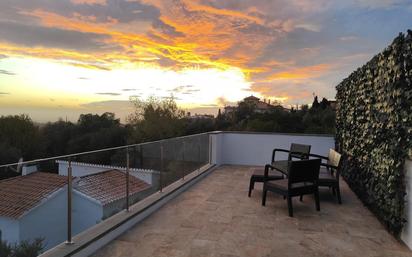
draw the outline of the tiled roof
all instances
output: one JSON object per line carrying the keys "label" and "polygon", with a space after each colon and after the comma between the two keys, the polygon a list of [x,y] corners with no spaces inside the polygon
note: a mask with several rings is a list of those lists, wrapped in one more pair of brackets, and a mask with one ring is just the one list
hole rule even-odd
{"label": "tiled roof", "polygon": [[16,219],[40,203],[40,202],[65,185],[67,180],[66,177],[51,173],[41,172],[36,172],[28,175],[15,177],[10,179],[0,180],[0,216],[4,216]]}
{"label": "tiled roof", "polygon": [[[124,198],[126,194],[126,177],[125,173],[118,170],[109,170],[103,172],[82,177],[78,180],[75,189],[88,196],[98,201],[103,205],[106,205],[114,201]],[[129,191],[130,195],[132,195],[147,189],[150,188],[150,185],[143,181],[129,174]]]}

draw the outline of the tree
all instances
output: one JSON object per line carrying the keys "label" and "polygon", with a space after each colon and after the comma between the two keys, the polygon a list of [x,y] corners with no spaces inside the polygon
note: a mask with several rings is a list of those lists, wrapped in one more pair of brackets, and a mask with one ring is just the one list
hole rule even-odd
{"label": "tree", "polygon": [[40,136],[39,129],[32,121],[29,116],[25,115],[18,115],[14,116],[0,116],[0,148],[8,150],[4,151],[0,151],[0,163],[6,164],[16,162],[22,157],[27,160],[28,159],[32,159],[38,157],[41,151],[40,146]]}
{"label": "tree", "polygon": [[322,98],[322,101],[320,103],[320,107],[321,109],[325,109],[330,106],[330,105],[329,101],[325,98]]}
{"label": "tree", "polygon": [[254,104],[243,101],[242,101],[238,103],[238,108],[236,109],[234,117],[235,117],[235,122],[240,122],[249,118],[254,114],[256,106]]}
{"label": "tree", "polygon": [[56,156],[63,155],[68,153],[68,148],[67,150],[68,142],[71,140],[75,133],[76,125],[70,122],[67,122],[60,119],[59,121],[52,123],[50,122],[45,125],[41,130],[42,141],[43,145],[44,151],[49,156]]}
{"label": "tree", "polygon": [[315,95],[314,100],[311,107],[312,109],[316,109],[319,108],[319,103],[317,95],[316,97]]}
{"label": "tree", "polygon": [[133,114],[129,116],[128,120],[131,126],[131,130],[129,138],[129,142],[139,142],[150,141],[179,136],[184,135],[184,123],[182,118],[184,117],[184,110],[179,109],[173,97],[165,98],[162,99],[152,96],[146,100],[142,100],[138,98],[132,98],[131,100],[135,108],[135,110]]}

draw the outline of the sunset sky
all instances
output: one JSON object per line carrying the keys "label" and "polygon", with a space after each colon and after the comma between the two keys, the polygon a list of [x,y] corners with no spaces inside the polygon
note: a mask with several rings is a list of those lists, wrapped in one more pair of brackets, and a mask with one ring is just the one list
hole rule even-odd
{"label": "sunset sky", "polygon": [[114,112],[123,120],[131,110],[129,99],[132,95],[143,98],[153,95],[160,97],[174,96],[181,107],[196,113],[215,113],[217,108],[232,104],[249,95],[280,101],[285,105],[311,103],[314,94],[331,99],[335,99],[335,86],[355,69],[363,64],[389,44],[398,34],[412,28],[412,0],[406,0],[166,0],[0,0],[0,115],[27,113],[37,122],[54,121],[60,117],[76,120],[80,113],[101,113],[105,111]]}

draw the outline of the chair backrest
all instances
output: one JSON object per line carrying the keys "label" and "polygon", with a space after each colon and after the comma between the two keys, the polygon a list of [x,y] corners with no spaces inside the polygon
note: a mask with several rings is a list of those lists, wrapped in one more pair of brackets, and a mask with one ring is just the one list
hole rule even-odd
{"label": "chair backrest", "polygon": [[329,149],[328,159],[327,164],[334,166],[339,167],[341,159],[341,154],[336,151],[332,149]]}
{"label": "chair backrest", "polygon": [[311,159],[309,160],[303,160],[293,161],[289,163],[288,179],[290,184],[302,182],[309,182],[316,183],[319,178],[319,173],[321,161],[321,159]]}
{"label": "chair backrest", "polygon": [[304,159],[308,159],[311,147],[311,145],[307,145],[301,144],[292,143],[290,147],[290,153],[288,159],[291,160],[292,160],[292,158]]}

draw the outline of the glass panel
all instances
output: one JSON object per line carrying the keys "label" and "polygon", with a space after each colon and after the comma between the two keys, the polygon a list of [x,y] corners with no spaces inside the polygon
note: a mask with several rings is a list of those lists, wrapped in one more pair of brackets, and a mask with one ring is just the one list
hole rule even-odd
{"label": "glass panel", "polygon": [[[209,163],[209,134],[201,134],[180,138],[176,138],[115,149],[110,149],[92,153],[75,155],[69,158],[59,158],[22,165],[15,165],[0,168],[0,172],[10,172],[18,176],[10,181],[16,188],[11,187],[7,192],[21,200],[8,202],[10,209],[27,208],[20,214],[14,214],[21,224],[20,229],[21,240],[33,240],[37,238],[44,238],[45,251],[67,240],[69,223],[68,212],[69,195],[68,186],[68,169],[70,164],[72,176],[71,213],[71,236],[73,237],[112,216],[125,210],[129,205],[132,209],[134,204],[194,172],[198,172],[200,168]],[[3,239],[15,243],[8,237],[8,233],[1,228]],[[33,200],[34,196],[38,197],[33,206],[27,205],[26,199]]]}

